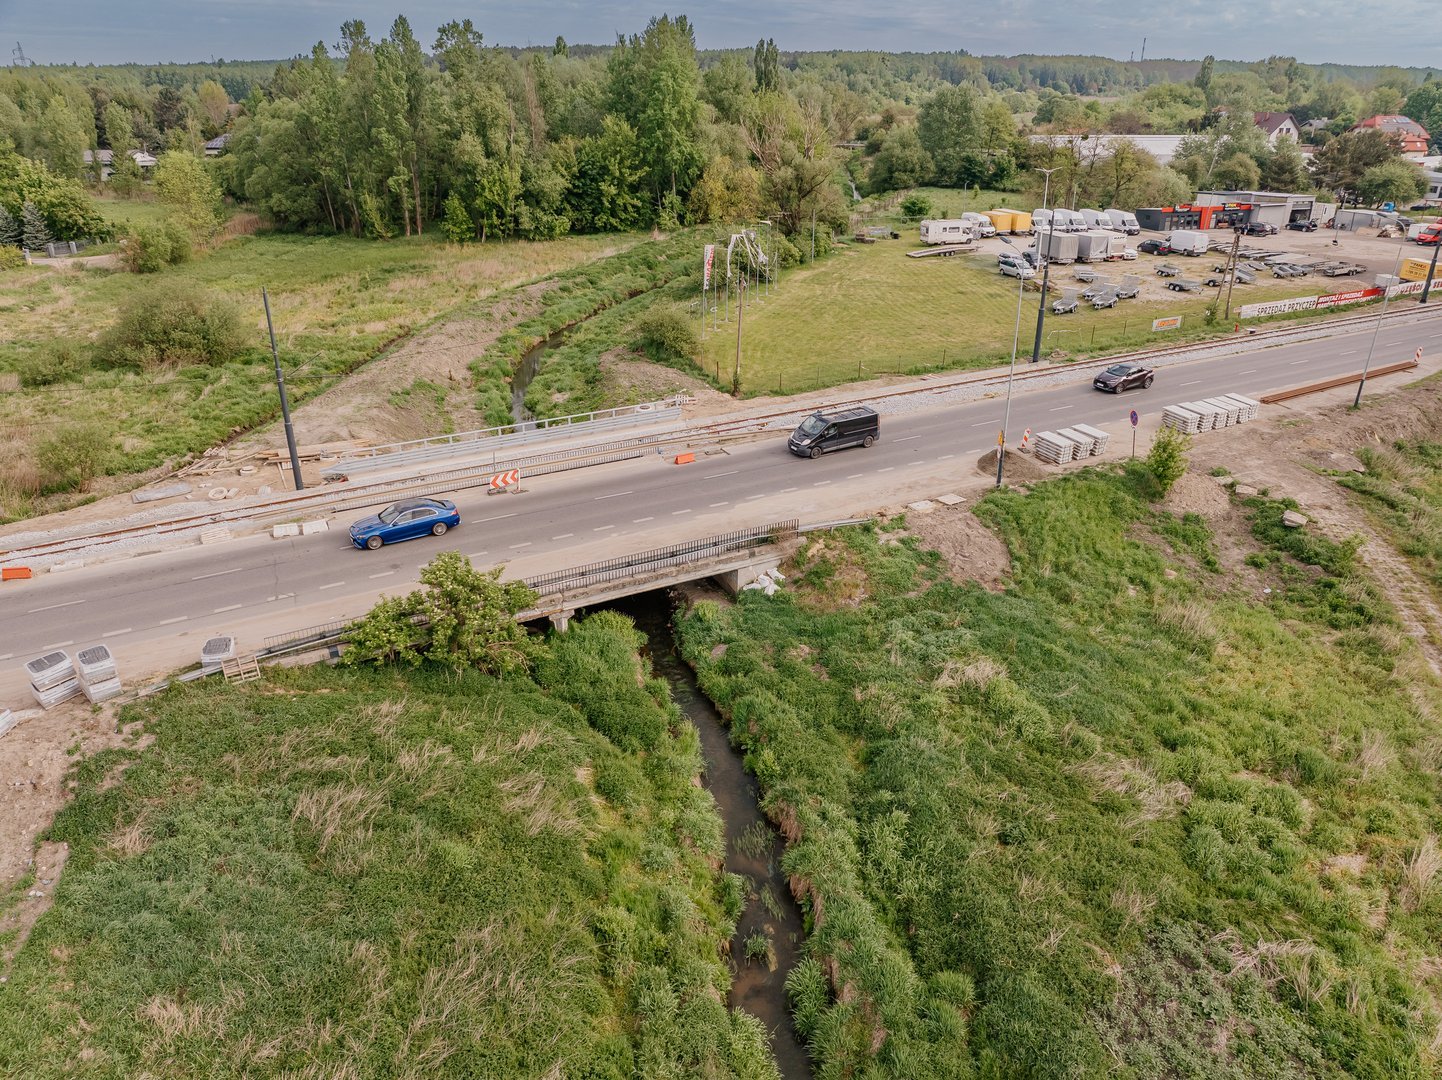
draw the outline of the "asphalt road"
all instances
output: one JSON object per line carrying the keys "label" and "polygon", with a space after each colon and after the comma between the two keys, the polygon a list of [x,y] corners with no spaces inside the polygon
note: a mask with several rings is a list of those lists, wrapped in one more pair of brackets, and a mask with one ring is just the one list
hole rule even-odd
{"label": "asphalt road", "polygon": [[[790,455],[781,437],[739,447],[681,468],[657,457],[528,481],[524,495],[460,494],[463,525],[443,539],[426,538],[369,552],[350,548],[343,521],[332,521],[335,532],[282,540],[261,537],[141,557],[6,585],[0,599],[0,673],[13,670],[45,649],[106,642],[113,650],[187,630],[224,628],[225,621],[273,612],[281,625],[286,610],[368,593],[393,585],[402,592],[437,551],[454,547],[482,566],[524,558],[531,566],[564,569],[582,549],[607,540],[619,553],[791,517],[813,520],[825,497],[845,492],[856,511],[892,504],[888,487],[911,469],[959,467],[994,445],[1006,405],[1001,397],[883,418],[881,440],[872,448],[843,451],[812,461]],[[1091,372],[1078,372],[1076,383],[1033,390],[1018,382],[1008,440],[1014,445],[1024,427],[1038,431],[1082,423],[1107,426],[1122,440],[1129,409],[1153,416],[1166,404],[1231,392],[1256,396],[1269,390],[1360,370],[1373,336],[1370,326],[1355,333],[1161,368],[1153,388],[1116,397],[1091,390]],[[1432,353],[1442,347],[1442,319],[1383,328],[1375,346],[1374,367],[1406,358],[1419,346]]]}

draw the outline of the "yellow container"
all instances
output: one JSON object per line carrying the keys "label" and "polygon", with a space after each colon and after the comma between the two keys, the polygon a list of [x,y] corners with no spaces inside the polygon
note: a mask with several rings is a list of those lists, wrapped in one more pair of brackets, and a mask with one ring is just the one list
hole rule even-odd
{"label": "yellow container", "polygon": [[1409,258],[1402,261],[1398,276],[1404,281],[1422,281],[1426,279],[1430,264],[1430,259],[1415,259]]}
{"label": "yellow container", "polygon": [[1017,233],[1024,234],[1031,232],[1033,225],[1031,213],[1025,212],[1016,212],[1013,216],[1013,231]]}
{"label": "yellow container", "polygon": [[1015,211],[1003,209],[985,211],[985,215],[991,220],[998,233],[1009,233],[1014,231],[1013,222]]}

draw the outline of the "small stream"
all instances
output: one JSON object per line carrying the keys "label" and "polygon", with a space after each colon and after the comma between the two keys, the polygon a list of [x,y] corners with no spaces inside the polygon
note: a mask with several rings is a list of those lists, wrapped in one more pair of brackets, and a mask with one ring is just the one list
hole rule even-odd
{"label": "small stream", "polygon": [[511,380],[511,414],[516,424],[534,420],[535,416],[525,406],[525,398],[528,387],[538,372],[543,360],[547,353],[560,346],[565,340],[568,330],[564,329],[552,334],[535,345],[523,355]]}
{"label": "small stream", "polygon": [[[606,605],[631,617],[648,642],[649,657],[655,674],[667,680],[677,706],[698,730],[705,766],[704,784],[713,797],[724,823],[726,842],[725,870],[748,879],[751,895],[731,943],[730,960],[733,974],[730,1004],[760,1019],[770,1034],[773,1052],[783,1080],[809,1080],[812,1074],[809,1056],[793,1028],[784,986],[786,976],[799,958],[803,934],[801,914],[791,895],[780,866],[783,843],[760,809],[758,788],[731,744],[719,711],[699,689],[693,672],[680,656],[671,627],[671,606],[666,592],[654,591]],[[771,944],[768,958],[747,960],[747,941],[761,933]]]}

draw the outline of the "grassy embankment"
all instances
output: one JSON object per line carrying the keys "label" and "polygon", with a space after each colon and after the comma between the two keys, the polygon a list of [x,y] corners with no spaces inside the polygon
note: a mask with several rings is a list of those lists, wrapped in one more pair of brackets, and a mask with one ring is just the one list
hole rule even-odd
{"label": "grassy embankment", "polygon": [[[297,670],[270,672],[265,686],[188,688],[127,709],[122,719],[155,737],[144,750],[107,752],[76,766],[77,793],[49,833],[72,848],[56,897],[0,986],[0,1072],[7,1076],[404,1077],[533,1077],[620,1080],[635,1076],[775,1077],[758,1023],[724,1006],[730,972],[720,956],[743,902],[739,882],[716,874],[725,841],[713,801],[694,781],[702,767],[697,737],[669,700],[664,682],[642,677],[639,635],[619,616],[600,614],[552,641],[534,676],[499,680],[434,672]],[[7,903],[25,903],[23,882]]]}
{"label": "grassy embankment", "polygon": [[1365,473],[1342,472],[1335,474],[1338,482],[1359,495],[1397,548],[1412,559],[1431,587],[1435,601],[1442,602],[1442,444],[1428,441],[1398,441],[1390,445],[1365,447],[1359,450],[1359,457],[1366,469]]}
{"label": "grassy embankment", "polygon": [[789,980],[797,1022],[814,1047],[820,1077],[1202,1077],[1435,1077],[1442,1045],[1441,882],[1442,742],[1431,716],[1442,700],[1418,653],[1356,566],[1354,546],[1280,526],[1281,503],[1261,497],[1233,507],[1248,555],[1224,553],[1201,518],[1156,511],[1138,476],[1091,469],[1023,491],[989,496],[976,511],[1010,546],[1015,579],[1003,595],[953,583],[914,538],[888,544],[885,530],[857,529],[809,543],[782,595],[747,594],[731,609],[704,602],[681,621],[684,648],[763,786],[766,809],[790,841],[784,865],[807,912],[809,957]]}
{"label": "grassy embankment", "polygon": [[[268,421],[278,412],[260,298],[261,286],[268,287],[293,403],[303,400],[383,351],[391,343],[446,312],[493,303],[492,294],[638,242],[638,237],[574,237],[552,243],[507,242],[457,248],[431,236],[382,242],[347,238],[260,234],[234,238],[207,255],[149,276],[115,270],[32,267],[0,276],[0,374],[29,372],[60,348],[67,351],[63,374],[49,374],[3,392],[5,465],[0,468],[0,505],[12,518],[29,512],[34,492],[54,488],[43,447],[75,426],[100,425],[114,436],[113,452],[103,471],[117,474],[141,471],[206,448],[234,433]],[[239,305],[254,341],[234,363],[149,372],[105,367],[105,357],[88,355],[92,341],[141,290],[165,288],[172,283],[195,283]],[[117,220],[156,214],[153,204],[103,203]]]}

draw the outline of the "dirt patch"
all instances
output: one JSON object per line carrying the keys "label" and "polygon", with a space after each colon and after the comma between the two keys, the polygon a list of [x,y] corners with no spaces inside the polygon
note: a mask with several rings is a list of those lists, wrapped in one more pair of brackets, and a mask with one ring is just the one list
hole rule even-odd
{"label": "dirt patch", "polygon": [[607,399],[618,405],[655,401],[679,393],[688,394],[696,400],[684,410],[688,420],[736,411],[737,400],[717,390],[701,378],[638,357],[629,349],[621,347],[609,351],[600,357],[599,364],[605,384]]}
{"label": "dirt patch", "polygon": [[71,794],[64,777],[72,764],[99,751],[124,745],[127,735],[118,731],[111,706],[94,707],[82,702],[71,702],[44,713],[37,710],[0,740],[0,893],[7,892],[32,871],[35,879],[20,896],[17,904],[0,916],[0,935],[19,930],[18,939],[8,943],[0,957],[0,970],[6,968],[36,921],[50,906],[55,884],[69,852],[63,844],[36,844],[36,840]]}
{"label": "dirt patch", "polygon": [[[1036,482],[1052,478],[1056,475],[1055,471],[1050,471],[1032,456],[1014,450],[1007,454],[1004,469],[1004,480],[1012,484]],[[977,460],[976,467],[979,474],[995,478],[997,469],[997,450],[990,450]]]}
{"label": "dirt patch", "polygon": [[954,581],[973,581],[992,591],[1000,591],[1005,585],[1011,569],[1010,554],[1004,543],[967,508],[941,506],[930,512],[908,512],[906,520],[910,533],[915,536],[924,548],[935,551],[942,556]]}
{"label": "dirt patch", "polygon": [[1231,502],[1226,490],[1215,478],[1189,471],[1176,482],[1162,504],[1166,510],[1179,515],[1194,513],[1209,521],[1233,512]]}

